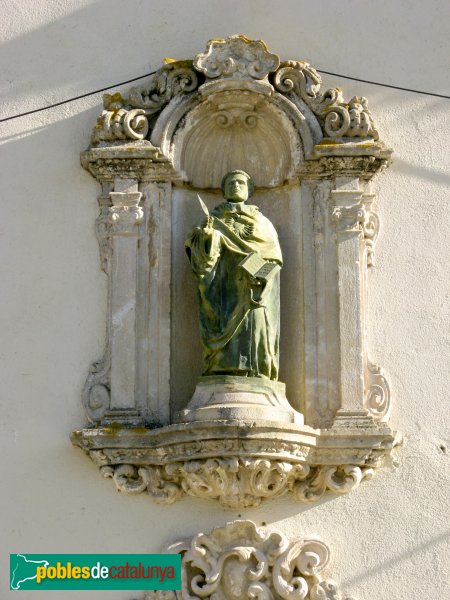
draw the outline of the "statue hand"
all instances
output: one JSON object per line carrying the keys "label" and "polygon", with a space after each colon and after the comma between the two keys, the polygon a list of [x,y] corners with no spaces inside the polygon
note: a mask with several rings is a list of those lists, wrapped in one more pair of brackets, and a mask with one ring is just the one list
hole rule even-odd
{"label": "statue hand", "polygon": [[250,275],[249,279],[252,286],[260,286],[262,285],[262,281],[256,277],[251,275]]}
{"label": "statue hand", "polygon": [[214,230],[213,225],[213,217],[209,216],[208,218],[207,216],[206,222],[203,228],[203,232],[205,236],[210,237],[212,236]]}

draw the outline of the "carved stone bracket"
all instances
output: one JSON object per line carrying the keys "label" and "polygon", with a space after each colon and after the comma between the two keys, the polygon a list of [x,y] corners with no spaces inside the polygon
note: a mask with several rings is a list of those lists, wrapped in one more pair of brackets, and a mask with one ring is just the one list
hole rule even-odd
{"label": "carved stone bracket", "polygon": [[344,600],[353,600],[342,595],[337,583],[328,576],[327,569],[330,559],[330,550],[327,544],[317,537],[307,537],[291,540],[283,533],[258,527],[251,521],[236,520],[207,533],[199,533],[190,540],[178,542],[168,547],[166,552],[182,554],[182,591],[151,591],[145,593],[143,600],[179,600],[186,598],[225,600],[241,600],[245,598],[256,598],[268,600]]}
{"label": "carved stone bracket", "polygon": [[[379,219],[377,214],[371,208],[374,198],[374,194],[364,193],[355,195],[356,204],[344,205],[337,204],[332,211],[332,219],[335,223],[337,233],[342,233],[354,231],[362,233],[365,244],[366,254],[364,258],[365,266],[373,266],[374,262],[374,249],[379,230]],[[335,193],[335,198],[337,197],[337,193]]]}
{"label": "carved stone bracket", "polygon": [[231,510],[257,507],[263,500],[277,498],[290,493],[295,501],[312,502],[319,500],[326,492],[340,495],[348,493],[358,487],[362,480],[370,478],[373,474],[373,468],[348,465],[327,466],[323,465],[313,466],[263,459],[241,459],[236,456],[225,459],[220,458],[169,464],[164,467],[124,465],[101,467],[101,474],[105,477],[113,479],[118,491],[131,494],[147,492],[154,501],[161,504],[170,504],[185,495],[206,499],[218,500],[223,507]]}
{"label": "carved stone bracket", "polygon": [[185,495],[199,498],[217,500],[227,509],[256,507],[264,500],[287,495],[300,502],[314,502],[326,494],[346,494],[358,487],[362,481],[369,478],[397,442],[388,428],[382,426],[366,429],[330,430],[321,433],[308,427],[264,422],[211,421],[171,426],[154,430],[119,430],[112,428],[93,429],[74,432],[72,442],[82,448],[99,468],[103,477],[112,478],[118,490],[128,494],[146,493],[158,503],[170,504]]}

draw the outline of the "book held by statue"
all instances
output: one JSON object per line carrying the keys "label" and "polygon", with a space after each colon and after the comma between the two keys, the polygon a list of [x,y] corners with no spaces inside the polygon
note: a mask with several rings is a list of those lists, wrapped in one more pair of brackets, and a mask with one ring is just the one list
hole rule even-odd
{"label": "book held by statue", "polygon": [[261,279],[268,282],[274,275],[280,271],[281,267],[278,263],[265,261],[258,253],[255,252],[250,254],[241,261],[239,265],[252,276],[258,279]]}

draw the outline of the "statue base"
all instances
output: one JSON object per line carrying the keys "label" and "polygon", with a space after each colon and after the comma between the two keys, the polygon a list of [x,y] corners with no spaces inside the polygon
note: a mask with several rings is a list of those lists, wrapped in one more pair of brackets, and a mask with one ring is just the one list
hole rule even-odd
{"label": "statue base", "polygon": [[303,415],[292,408],[287,400],[284,383],[263,378],[235,376],[204,376],[199,379],[193,396],[186,408],[175,414],[174,423],[180,423],[217,420],[263,420],[298,424],[303,426],[304,420]]}

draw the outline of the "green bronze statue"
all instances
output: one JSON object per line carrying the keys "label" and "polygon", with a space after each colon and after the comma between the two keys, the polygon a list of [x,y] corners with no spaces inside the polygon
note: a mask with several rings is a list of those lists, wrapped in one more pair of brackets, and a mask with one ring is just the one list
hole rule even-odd
{"label": "green bronze statue", "polygon": [[210,213],[199,197],[206,218],[192,230],[185,243],[186,251],[198,284],[200,304],[200,325],[204,354],[204,376],[227,375],[250,377],[263,377],[274,381],[278,380],[280,299],[279,272],[282,265],[282,256],[277,234],[271,222],[259,212],[258,207],[245,204],[254,191],[253,181],[247,173],[235,169],[223,177],[221,188],[225,200]]}

